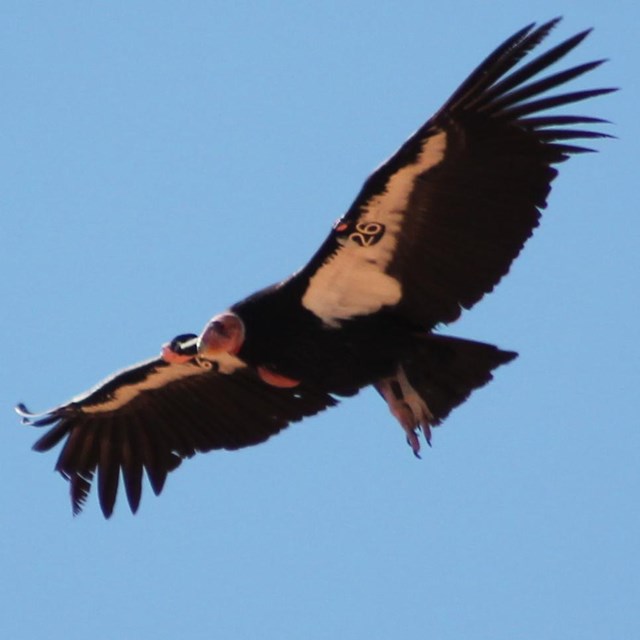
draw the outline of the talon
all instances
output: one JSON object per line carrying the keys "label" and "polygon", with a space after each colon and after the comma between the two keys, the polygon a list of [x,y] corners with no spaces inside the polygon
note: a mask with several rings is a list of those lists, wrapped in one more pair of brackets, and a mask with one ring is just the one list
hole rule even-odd
{"label": "talon", "polygon": [[416,433],[412,431],[407,436],[407,442],[411,448],[415,457],[421,460],[420,451],[420,444],[419,439]]}
{"label": "talon", "polygon": [[434,417],[426,403],[411,385],[408,380],[402,366],[399,366],[394,376],[376,382],[375,387],[387,403],[391,413],[398,421],[405,432],[407,440],[415,456],[419,458],[420,444],[417,430],[421,430],[428,445],[431,446],[431,425]]}
{"label": "talon", "polygon": [[432,434],[430,426],[428,422],[423,419],[420,424],[423,434],[428,445],[430,447],[432,446],[431,437],[432,439]]}

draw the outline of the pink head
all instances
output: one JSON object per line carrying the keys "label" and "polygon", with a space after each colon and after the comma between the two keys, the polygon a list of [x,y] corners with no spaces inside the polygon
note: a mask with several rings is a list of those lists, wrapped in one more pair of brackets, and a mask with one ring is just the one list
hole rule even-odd
{"label": "pink head", "polygon": [[238,353],[244,341],[245,333],[244,323],[237,315],[231,312],[225,312],[212,318],[206,326],[198,341],[198,351],[199,355],[205,358],[212,357],[225,353],[234,355]]}

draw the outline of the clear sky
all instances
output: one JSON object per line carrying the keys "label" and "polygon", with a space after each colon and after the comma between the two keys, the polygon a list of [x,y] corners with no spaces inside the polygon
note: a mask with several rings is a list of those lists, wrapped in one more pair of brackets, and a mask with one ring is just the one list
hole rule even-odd
{"label": "clear sky", "polygon": [[[0,207],[3,361],[0,368],[1,452],[0,637],[21,640],[225,638],[579,640],[640,637],[640,424],[637,407],[640,360],[639,336],[638,85],[640,5],[636,2],[335,1],[331,2],[37,2],[5,0],[0,9],[0,57],[2,61]],[[114,370],[157,353],[161,343],[179,333],[200,330],[209,317],[256,289],[282,278],[305,262],[356,194],[366,176],[433,112],[482,57],[517,28],[564,14],[551,43],[592,25],[595,33],[569,58],[573,64],[607,56],[611,61],[575,86],[621,86],[624,91],[579,106],[587,114],[611,119],[617,140],[595,141],[600,153],[576,158],[562,167],[541,227],[501,287],[446,333],[488,341],[522,354],[435,432],[433,448],[416,461],[382,401],[371,390],[250,450],[197,456],[171,475],[160,499],[145,486],[140,514],[133,518],[121,500],[111,521],[103,520],[94,496],[81,517],[71,518],[66,483],[52,471],[56,456],[30,452],[36,431],[21,426],[11,408],[19,400],[40,411],[84,390]]]}

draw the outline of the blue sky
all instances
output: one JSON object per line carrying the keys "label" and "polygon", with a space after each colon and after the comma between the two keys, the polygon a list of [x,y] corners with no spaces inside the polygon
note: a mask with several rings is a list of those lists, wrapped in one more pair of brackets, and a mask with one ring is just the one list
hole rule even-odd
{"label": "blue sky", "polygon": [[[640,375],[637,185],[639,10],[636,2],[371,2],[171,3],[166,2],[44,3],[5,1],[0,10],[2,149],[0,156],[1,317],[5,356],[0,371],[2,419],[2,544],[0,550],[0,636],[14,639],[306,638],[561,639],[630,638],[640,636],[640,480],[637,390]],[[171,476],[160,499],[145,488],[140,514],[133,518],[121,502],[106,523],[92,497],[83,516],[71,518],[65,482],[52,472],[56,456],[31,453],[36,430],[21,427],[11,408],[19,400],[40,411],[91,386],[111,371],[156,353],[160,344],[181,332],[199,331],[212,314],[302,265],[355,196],[364,178],[434,111],[481,58],[516,28],[564,14],[552,43],[591,25],[597,29],[569,60],[612,59],[578,86],[620,86],[625,90],[579,107],[587,114],[611,119],[617,140],[596,142],[601,153],[577,158],[562,167],[541,227],[500,288],[446,332],[499,344],[522,354],[435,432],[433,449],[417,462],[383,403],[370,391],[261,445],[244,451],[197,456]]]}

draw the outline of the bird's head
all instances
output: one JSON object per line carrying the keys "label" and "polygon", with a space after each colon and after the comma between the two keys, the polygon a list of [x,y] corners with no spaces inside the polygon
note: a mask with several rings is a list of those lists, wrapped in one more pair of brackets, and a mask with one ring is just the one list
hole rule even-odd
{"label": "bird's head", "polygon": [[234,355],[238,353],[243,344],[245,336],[245,329],[244,324],[240,317],[234,313],[230,312],[225,312],[214,317],[209,321],[199,338],[198,343],[198,354],[204,358],[213,358],[224,353]]}

